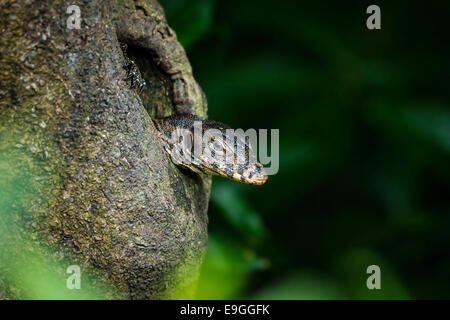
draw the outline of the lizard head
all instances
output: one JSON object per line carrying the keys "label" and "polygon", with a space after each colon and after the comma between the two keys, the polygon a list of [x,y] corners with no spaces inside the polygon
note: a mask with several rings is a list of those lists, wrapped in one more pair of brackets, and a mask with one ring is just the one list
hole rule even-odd
{"label": "lizard head", "polygon": [[165,149],[169,154],[175,164],[195,172],[208,174],[225,177],[237,181],[254,185],[262,185],[266,181],[268,177],[262,164],[258,162],[249,141],[249,137],[233,130],[228,125],[195,116],[191,114],[180,114],[166,118],[154,119],[154,122],[161,135]]}

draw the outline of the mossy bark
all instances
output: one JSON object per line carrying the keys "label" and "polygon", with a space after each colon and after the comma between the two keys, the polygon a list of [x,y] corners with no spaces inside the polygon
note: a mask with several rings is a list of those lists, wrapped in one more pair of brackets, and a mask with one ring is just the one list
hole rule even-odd
{"label": "mossy bark", "polygon": [[[151,118],[189,109],[202,116],[206,115],[206,101],[192,74],[188,60],[174,33],[167,25],[161,7],[153,0],[67,1],[0,0],[0,275],[0,298],[40,298],[27,289],[27,280],[14,274],[41,273],[31,262],[28,270],[24,263],[30,257],[40,257],[47,276],[54,274],[55,284],[65,287],[67,265],[79,265],[89,282],[82,282],[82,290],[95,291],[93,286],[103,287],[101,298],[159,299],[192,297],[207,239],[207,210],[210,186],[210,178],[181,171],[173,165],[161,144]],[[129,89],[118,40],[129,42],[131,58],[136,60],[148,84],[142,96]],[[81,10],[81,29],[67,29],[67,7],[76,4]]]}

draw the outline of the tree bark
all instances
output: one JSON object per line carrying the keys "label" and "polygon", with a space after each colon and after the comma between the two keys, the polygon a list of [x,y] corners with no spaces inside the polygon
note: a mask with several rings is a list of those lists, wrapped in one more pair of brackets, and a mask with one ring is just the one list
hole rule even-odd
{"label": "tree bark", "polygon": [[[139,299],[191,298],[193,294],[207,239],[207,211],[211,178],[182,171],[173,165],[163,148],[151,118],[191,109],[198,115],[205,116],[207,107],[204,96],[194,79],[188,60],[173,31],[168,27],[160,5],[153,0],[76,0],[66,1],[0,0],[0,294],[2,298],[44,298],[35,284],[44,279],[65,297],[85,297]],[[139,96],[127,83],[119,40],[130,44],[130,58],[135,60],[147,82],[146,90]],[[67,269],[71,264],[81,267],[81,290],[66,289]],[[71,5],[77,5],[81,11],[81,29],[69,29],[66,24],[70,14],[65,11]]]}

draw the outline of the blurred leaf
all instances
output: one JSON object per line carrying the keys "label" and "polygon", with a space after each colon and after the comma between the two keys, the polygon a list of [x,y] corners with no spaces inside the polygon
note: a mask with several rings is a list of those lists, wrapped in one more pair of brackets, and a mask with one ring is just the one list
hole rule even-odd
{"label": "blurred leaf", "polygon": [[238,232],[247,237],[249,236],[255,239],[255,240],[260,239],[265,236],[266,232],[263,222],[259,214],[251,206],[247,201],[243,194],[239,193],[235,187],[228,182],[221,182],[217,181],[214,184],[211,195],[211,200],[220,210],[224,217]]}
{"label": "blurred leaf", "polygon": [[179,40],[186,49],[190,47],[208,31],[210,25],[214,2],[213,0],[162,0],[160,1],[164,8],[168,22],[172,29],[174,29],[177,34]]}
{"label": "blurred leaf", "polygon": [[[94,277],[91,270],[81,269],[81,289],[71,290],[67,288],[66,284],[67,278],[72,274],[64,274],[67,267],[74,264],[72,261],[61,261],[57,264],[46,257],[50,256],[51,250],[39,247],[34,243],[30,241],[23,241],[19,243],[8,242],[3,244],[3,250],[8,251],[9,255],[3,253],[3,257],[7,257],[1,262],[0,267],[4,280],[20,290],[22,296],[26,299],[33,299],[44,300],[51,299],[64,300],[69,299],[84,300],[107,299],[105,288]],[[5,235],[4,230],[0,230],[0,241],[5,241]]]}
{"label": "blurred leaf", "polygon": [[377,88],[396,88],[397,91],[400,87],[404,91],[404,84],[406,81],[404,78],[404,74],[400,71],[398,66],[389,61],[387,61],[376,59],[378,60],[365,60],[363,67],[364,80],[366,81],[366,85]]}
{"label": "blurred leaf", "polygon": [[[20,290],[20,295],[27,299],[106,299],[105,288],[96,279],[92,270],[82,269],[81,280],[81,289],[71,290],[67,288],[66,282],[70,274],[66,274],[67,267],[74,264],[75,259],[69,258],[70,252],[63,258],[64,253],[55,251],[50,247],[42,245],[35,234],[24,235],[16,230],[24,227],[23,225],[28,223],[29,213],[22,210],[22,202],[36,197],[36,191],[33,186],[37,179],[27,170],[23,170],[21,162],[16,159],[23,159],[18,154],[22,148],[0,151],[0,266],[1,280]],[[39,168],[38,162],[30,167]]]}
{"label": "blurred leaf", "polygon": [[344,299],[345,297],[342,289],[335,282],[323,275],[312,272],[301,271],[283,278],[272,284],[268,285],[256,293],[251,299],[259,299],[268,300],[272,299],[277,300],[318,300],[325,299],[329,300],[334,299]]}
{"label": "blurred leaf", "polygon": [[443,149],[444,152],[450,153],[450,111],[448,107],[441,105],[437,105],[433,103],[411,103],[406,101],[390,102],[383,102],[379,101],[375,107],[375,119],[387,129],[405,140],[409,144],[430,143]]}
{"label": "blurred leaf", "polygon": [[196,299],[233,299],[240,296],[247,283],[250,274],[255,270],[261,269],[267,265],[266,261],[256,256],[253,252],[243,249],[241,244],[228,237],[223,235],[211,234],[208,241],[208,246],[201,270]]}
{"label": "blurred leaf", "polygon": [[[355,299],[409,299],[410,297],[406,289],[403,285],[398,274],[393,269],[386,259],[375,253],[366,249],[350,249],[338,259],[337,269],[338,273],[345,279],[347,283],[346,287],[350,290],[351,294],[350,298]],[[368,290],[366,282],[370,274],[365,273],[369,265],[376,265],[380,267],[381,277],[381,289]]]}
{"label": "blurred leaf", "polygon": [[203,86],[208,94],[209,99],[215,107],[229,111],[230,106],[244,104],[251,100],[252,104],[242,108],[243,113],[250,108],[258,107],[259,112],[268,111],[273,110],[260,110],[266,106],[263,102],[278,96],[277,102],[280,99],[289,101],[295,97],[301,96],[307,92],[312,93],[312,90],[320,91],[319,84],[324,78],[319,68],[305,64],[293,57],[282,55],[272,53],[255,57],[250,56],[234,59],[232,64],[227,65],[225,69],[221,70],[219,78],[217,75],[217,70],[206,69],[201,75]]}

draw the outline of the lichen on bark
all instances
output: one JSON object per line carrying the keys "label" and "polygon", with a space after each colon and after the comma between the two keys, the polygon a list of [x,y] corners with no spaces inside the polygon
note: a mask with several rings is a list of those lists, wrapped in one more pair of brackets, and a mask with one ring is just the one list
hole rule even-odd
{"label": "lichen on bark", "polygon": [[[41,271],[23,265],[30,257],[40,256],[47,277],[53,277],[64,293],[67,265],[79,265],[89,281],[80,291],[94,292],[95,286],[102,287],[101,298],[159,299],[192,297],[207,239],[207,211],[211,178],[181,171],[170,161],[161,144],[151,118],[189,109],[200,115],[206,115],[206,100],[194,78],[184,51],[166,22],[161,7],[154,1],[97,0],[87,1],[37,1],[1,0],[0,5],[0,172],[0,298],[39,298],[36,292],[27,292],[27,279],[14,276],[15,269],[25,274]],[[131,45],[130,53],[136,60],[148,83],[141,97],[126,84],[119,39]],[[81,10],[81,29],[67,29],[68,5],[78,5]]]}

